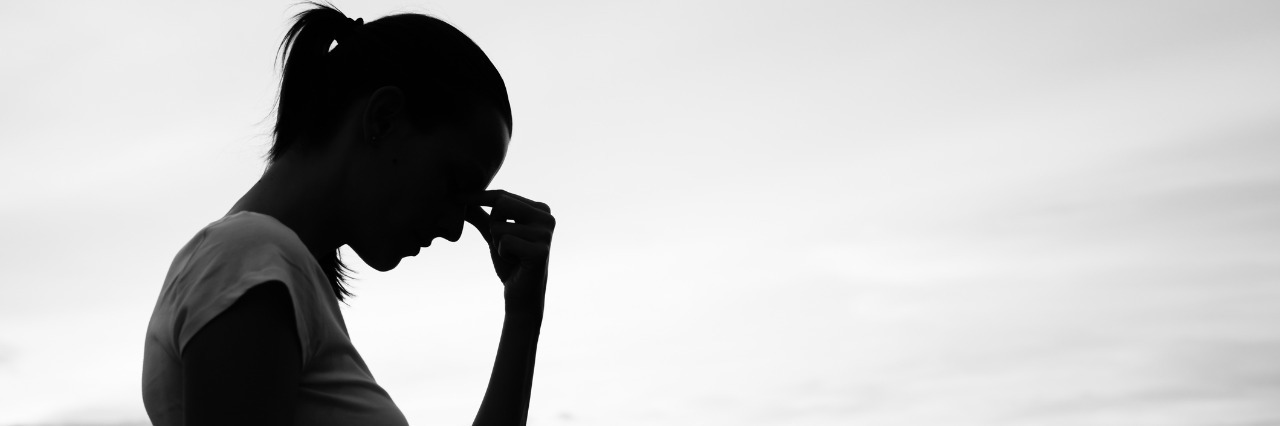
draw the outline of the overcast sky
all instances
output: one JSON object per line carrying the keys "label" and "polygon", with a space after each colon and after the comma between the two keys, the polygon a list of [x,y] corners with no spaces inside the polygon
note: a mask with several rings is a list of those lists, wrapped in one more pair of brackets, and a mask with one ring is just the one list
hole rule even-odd
{"label": "overcast sky", "polygon": [[[1280,423],[1280,112],[1280,3],[1263,1],[909,2],[584,1],[574,2],[338,1],[347,15],[369,20],[402,10],[429,13],[453,23],[486,50],[508,83],[515,121],[511,152],[493,186],[552,204],[558,220],[530,425],[1179,425]],[[222,216],[262,172],[277,78],[275,50],[297,7],[270,1],[166,2],[0,2],[0,254],[4,271],[0,304],[0,424],[146,423],[140,390],[143,335],[169,262],[195,231]],[[468,424],[483,394],[502,322],[501,292],[478,236],[470,230],[460,243],[436,245],[387,274],[359,265],[354,298],[343,308],[353,343],[412,424]]]}

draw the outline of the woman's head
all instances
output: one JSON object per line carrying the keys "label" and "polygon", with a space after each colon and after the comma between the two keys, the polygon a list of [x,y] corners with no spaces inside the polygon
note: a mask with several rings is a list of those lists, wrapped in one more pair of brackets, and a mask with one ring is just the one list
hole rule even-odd
{"label": "woman's head", "polygon": [[[456,241],[463,228],[464,212],[460,197],[485,189],[503,161],[513,122],[503,79],[482,50],[464,34],[442,20],[419,14],[399,14],[364,23],[352,20],[331,6],[313,4],[314,8],[299,13],[281,45],[284,67],[279,96],[274,143],[268,155],[272,164],[289,157],[339,156],[343,167],[336,209],[346,227],[344,240],[369,266],[387,271],[436,237]],[[320,259],[339,298],[350,293],[342,286],[342,265],[335,252],[331,258]]]}

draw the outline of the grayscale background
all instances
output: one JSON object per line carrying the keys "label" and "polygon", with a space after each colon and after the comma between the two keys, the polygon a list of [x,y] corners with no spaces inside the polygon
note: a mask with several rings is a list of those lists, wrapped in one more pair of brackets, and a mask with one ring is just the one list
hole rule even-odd
{"label": "grayscale background", "polygon": [[[427,12],[456,25],[485,49],[506,78],[514,110],[514,135],[507,163],[493,185],[552,204],[559,220],[529,424],[534,425],[1280,425],[1280,1],[897,2],[807,1],[346,1],[335,3],[350,16],[372,19],[397,11]],[[262,172],[278,75],[273,55],[293,12],[290,1],[4,1],[0,14],[0,425],[146,425],[139,389],[144,330],[172,255],[202,226],[221,217]],[[438,244],[391,273],[377,274],[349,255],[360,271],[344,313],[355,345],[412,424],[469,424],[482,396],[501,327],[501,290],[477,233],[469,229],[460,244]]]}

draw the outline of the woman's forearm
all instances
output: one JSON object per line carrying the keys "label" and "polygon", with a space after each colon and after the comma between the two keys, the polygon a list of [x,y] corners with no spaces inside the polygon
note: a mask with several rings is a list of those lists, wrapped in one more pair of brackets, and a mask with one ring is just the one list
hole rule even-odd
{"label": "woman's forearm", "polygon": [[486,392],[473,425],[478,426],[494,426],[525,425],[532,384],[537,345],[543,314],[541,307],[538,308],[507,312],[504,321],[499,345],[493,369]]}

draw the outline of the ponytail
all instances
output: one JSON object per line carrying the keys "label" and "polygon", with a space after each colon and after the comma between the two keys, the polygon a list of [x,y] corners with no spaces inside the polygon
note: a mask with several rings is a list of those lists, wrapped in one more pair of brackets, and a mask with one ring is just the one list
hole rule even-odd
{"label": "ponytail", "polygon": [[298,139],[305,136],[307,125],[315,121],[310,118],[322,111],[316,111],[326,97],[328,87],[325,83],[328,72],[326,60],[333,42],[350,34],[362,21],[354,21],[332,6],[312,3],[316,7],[299,13],[294,17],[295,22],[288,31],[279,48],[280,56],[284,64],[278,101],[277,120],[274,132],[275,142],[269,152],[269,159],[276,160]]}

